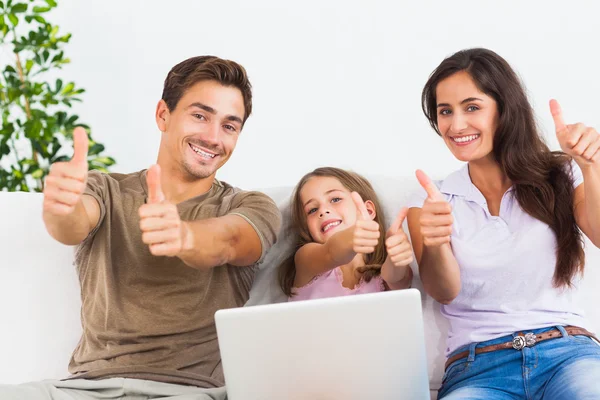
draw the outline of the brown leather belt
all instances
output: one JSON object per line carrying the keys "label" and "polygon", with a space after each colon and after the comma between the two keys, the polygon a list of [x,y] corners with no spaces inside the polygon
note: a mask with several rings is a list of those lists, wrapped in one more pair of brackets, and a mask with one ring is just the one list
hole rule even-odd
{"label": "brown leather belt", "polygon": [[[475,355],[479,354],[491,352],[498,350],[509,349],[521,350],[525,347],[531,347],[540,342],[562,336],[561,332],[557,329],[553,329],[539,334],[528,333],[524,335],[520,332],[514,337],[512,341],[483,347],[475,349]],[[590,337],[598,341],[595,335],[594,335],[585,329],[573,326],[564,326],[565,329],[568,334],[572,336],[581,335]],[[451,357],[446,361],[445,370],[454,362],[468,356],[470,350],[466,350]]]}

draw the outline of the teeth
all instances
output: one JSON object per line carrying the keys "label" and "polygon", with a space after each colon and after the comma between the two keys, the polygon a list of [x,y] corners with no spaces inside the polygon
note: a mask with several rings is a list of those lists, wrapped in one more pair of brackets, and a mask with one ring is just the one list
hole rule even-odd
{"label": "teeth", "polygon": [[462,143],[473,141],[479,137],[479,135],[468,135],[470,136],[458,137],[454,137],[453,139],[455,142]]}
{"label": "teeth", "polygon": [[216,155],[205,152],[198,148],[192,145],[191,146],[192,150],[196,152],[198,154],[206,158],[214,158],[215,156]]}
{"label": "teeth", "polygon": [[335,221],[337,222],[332,222],[326,225],[322,230],[324,232],[325,232],[331,228],[337,226],[342,222],[340,221]]}

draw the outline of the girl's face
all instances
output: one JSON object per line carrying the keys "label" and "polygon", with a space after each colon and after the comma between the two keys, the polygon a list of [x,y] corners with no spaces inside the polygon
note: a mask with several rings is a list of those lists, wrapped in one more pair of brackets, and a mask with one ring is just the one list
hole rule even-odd
{"label": "girl's face", "polygon": [[465,71],[460,71],[439,82],[436,88],[437,110],[437,118],[438,128],[446,144],[455,157],[462,161],[476,161],[492,155],[494,137],[498,122],[498,111],[496,101],[491,97],[483,93],[478,89],[470,75]]}
{"label": "girl's face", "polygon": [[[342,185],[338,179],[333,177],[311,177],[300,190],[299,197],[305,213],[308,229],[313,241],[323,244],[335,233],[352,226],[356,223],[358,212],[357,208],[348,189]],[[367,210],[371,219],[375,218],[375,210],[373,202],[369,200],[365,202]]]}

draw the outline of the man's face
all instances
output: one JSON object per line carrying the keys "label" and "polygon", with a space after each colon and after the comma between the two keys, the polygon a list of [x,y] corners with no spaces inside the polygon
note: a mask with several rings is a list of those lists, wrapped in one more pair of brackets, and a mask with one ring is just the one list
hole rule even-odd
{"label": "man's face", "polygon": [[174,110],[169,111],[165,103],[162,99],[157,106],[156,118],[159,128],[163,133],[161,146],[172,162],[172,166],[178,166],[189,176],[190,180],[202,179],[213,176],[220,167],[226,163],[235,148],[242,127],[245,111],[243,97],[241,91],[234,87],[224,86],[215,81],[201,81],[192,86],[184,93]]}

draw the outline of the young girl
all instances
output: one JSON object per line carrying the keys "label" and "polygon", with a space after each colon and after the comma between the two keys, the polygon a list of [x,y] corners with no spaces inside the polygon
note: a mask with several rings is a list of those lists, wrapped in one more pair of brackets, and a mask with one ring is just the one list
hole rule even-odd
{"label": "young girl", "polygon": [[280,283],[283,291],[292,300],[301,300],[378,292],[390,289],[402,289],[410,287],[412,272],[408,264],[413,260],[411,245],[401,227],[408,210],[403,208],[389,230],[385,233],[383,210],[372,187],[366,179],[357,174],[336,168],[324,167],[307,174],[299,181],[292,198],[292,220],[299,236],[295,252],[280,266]]}

